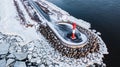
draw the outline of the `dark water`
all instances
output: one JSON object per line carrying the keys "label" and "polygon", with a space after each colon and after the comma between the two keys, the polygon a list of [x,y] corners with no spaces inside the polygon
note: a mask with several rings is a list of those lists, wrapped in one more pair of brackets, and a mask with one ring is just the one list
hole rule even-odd
{"label": "dark water", "polygon": [[107,67],[119,67],[120,61],[120,54],[119,56],[120,50],[120,42],[119,44],[120,40],[120,0],[47,0],[55,4],[68,12],[75,17],[78,18],[82,19],[91,23],[92,27],[93,28],[102,33],[101,38],[102,36],[102,38],[105,42],[108,48],[109,54],[110,55],[105,55],[104,63],[108,64],[107,65]]}

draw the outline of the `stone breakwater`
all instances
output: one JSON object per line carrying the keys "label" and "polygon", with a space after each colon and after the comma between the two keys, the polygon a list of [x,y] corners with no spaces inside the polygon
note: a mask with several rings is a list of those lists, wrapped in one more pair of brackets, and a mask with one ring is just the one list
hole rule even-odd
{"label": "stone breakwater", "polygon": [[98,52],[100,47],[99,46],[99,38],[95,35],[92,33],[91,32],[93,31],[90,31],[79,26],[77,26],[78,30],[85,34],[88,38],[88,42],[85,44],[86,45],[79,48],[72,48],[65,45],[64,44],[54,33],[47,25],[46,27],[41,25],[39,29],[40,33],[42,33],[50,43],[53,48],[55,48],[55,50],[57,50],[64,56],[71,57],[69,58],[74,58],[78,59],[78,58],[87,56],[89,53]]}
{"label": "stone breakwater", "polygon": [[41,38],[33,41],[27,42],[29,43],[24,44],[24,39],[21,37],[17,35],[9,35],[1,33],[0,34],[0,47],[1,45],[0,50],[0,67],[62,67],[66,66],[71,67],[82,67],[80,66],[84,67],[89,66],[87,67],[94,66],[94,65],[92,64],[96,62],[93,62],[94,60],[97,61],[96,64],[97,62],[102,61],[100,55],[101,54],[97,54],[92,53],[94,54],[89,54],[89,55],[83,58],[82,56],[80,59],[69,58],[62,55],[57,51],[53,49],[50,45],[42,35],[41,36],[40,34]]}
{"label": "stone breakwater", "polygon": [[[102,44],[100,41],[102,40],[99,38],[97,38],[99,44],[97,48],[95,46],[94,48],[90,47],[89,48],[84,46],[83,47],[87,49],[88,53],[82,54],[87,51],[81,48],[80,50],[81,52],[82,53],[77,55],[82,55],[79,59],[78,57],[80,56],[75,56],[78,52],[81,53],[78,50],[69,48],[70,47],[59,45],[62,44],[59,39],[58,41],[57,38],[57,37],[50,36],[53,37],[53,38],[54,42],[49,42],[52,44],[50,44],[47,42],[49,41],[44,38],[45,37],[40,34],[42,33],[36,33],[41,31],[37,31],[37,32],[30,28],[33,25],[28,25],[29,24],[34,24],[29,18],[24,15],[27,15],[26,11],[30,10],[29,11],[29,14],[30,12],[32,16],[31,17],[32,20],[37,22],[38,23],[44,21],[44,20],[38,18],[37,13],[35,13],[34,9],[28,4],[25,2],[28,0],[21,0],[22,1],[26,1],[23,3],[29,7],[25,7],[26,9],[28,8],[29,8],[28,10],[24,11],[25,10],[23,7],[22,9],[22,3],[20,6],[20,0],[6,0],[2,0],[3,7],[12,7],[12,8],[6,8],[4,9],[6,14],[5,15],[3,11],[3,16],[1,24],[2,27],[0,27],[1,31],[0,34],[0,67],[66,67],[88,67],[95,66],[92,64],[96,63],[101,65],[102,64],[103,66],[103,62],[102,58],[104,57],[103,54],[108,54],[104,51],[108,51],[105,49],[107,49],[104,43]],[[22,24],[26,26],[27,23],[27,29],[23,27],[21,29],[21,27],[17,22]],[[83,32],[90,30],[88,30],[80,28],[81,29],[81,33],[83,29]],[[42,27],[43,31],[41,32],[44,32],[44,29],[47,29],[46,27]],[[93,34],[94,33],[89,32],[88,34],[86,33],[86,35]],[[43,35],[48,36],[48,32],[47,32]],[[10,13],[5,11],[14,11]],[[60,50],[59,48],[64,48],[62,47],[67,47],[65,48]],[[54,46],[54,45],[58,43],[58,46]],[[13,15],[17,13],[20,15]],[[91,35],[90,35],[91,39],[89,40],[93,39]],[[3,17],[7,15],[9,17]],[[92,52],[91,48],[92,49],[94,50]],[[76,51],[76,53],[72,52],[75,51]],[[68,54],[65,54],[65,52],[68,53]],[[57,17],[56,13],[55,11],[55,14]],[[53,33],[50,35],[54,35]],[[90,41],[88,42],[92,42],[94,41]],[[12,6],[16,7],[15,8],[14,8]],[[54,16],[53,16],[54,18],[56,17]],[[30,22],[30,23],[28,22],[29,20]],[[46,30],[48,31],[50,29]],[[3,33],[1,33],[1,32],[5,32]],[[56,40],[54,40],[55,37]],[[68,51],[66,50],[67,48],[68,50]],[[58,8],[57,10],[59,11]],[[8,18],[7,20],[5,19]],[[12,19],[17,19],[15,20]],[[7,33],[9,34],[4,34]],[[72,57],[74,58],[69,58]],[[13,3],[14,5],[12,5]],[[15,9],[16,8],[16,10],[13,9]],[[81,23],[80,25],[82,25]],[[52,32],[51,30],[50,32]],[[36,35],[38,34],[38,36]],[[54,10],[53,11],[54,13]],[[3,22],[5,23],[2,23]],[[26,32],[23,32],[24,31]],[[15,33],[16,32],[18,33]],[[27,35],[29,36],[26,36]],[[31,36],[33,37],[30,37]],[[68,52],[69,50],[69,53]]]}

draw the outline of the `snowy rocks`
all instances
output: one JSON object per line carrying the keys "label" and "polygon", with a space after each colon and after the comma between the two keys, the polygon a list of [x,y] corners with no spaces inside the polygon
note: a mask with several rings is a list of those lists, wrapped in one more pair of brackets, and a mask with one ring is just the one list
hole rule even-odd
{"label": "snowy rocks", "polygon": [[40,67],[47,67],[43,64],[42,64],[40,65],[38,66]]}
{"label": "snowy rocks", "polygon": [[0,40],[6,38],[8,36],[5,35],[0,32]]}
{"label": "snowy rocks", "polygon": [[[6,35],[5,35],[1,38],[5,38],[0,40],[1,44],[0,42],[1,45],[6,44],[7,44],[7,45],[3,46],[7,49],[5,53],[1,54],[0,55],[1,59],[0,61],[1,65],[0,63],[1,66],[0,67],[10,66],[19,67],[35,66],[42,67],[47,67],[45,66],[52,67],[62,67],[66,66],[71,67],[77,67],[77,66],[79,67],[88,63],[92,61],[89,60],[87,63],[86,60],[84,61],[77,62],[80,63],[78,64],[77,64],[75,60],[76,59],[72,59],[65,57],[64,57],[60,54],[59,53],[59,52],[54,50],[51,46],[51,45],[47,43],[43,37],[41,37],[41,40],[36,40],[29,42],[23,46],[20,44],[22,40],[17,36],[18,37],[10,36],[8,35],[9,36],[5,37]],[[62,48],[60,49],[64,51],[68,48],[67,47],[63,49]],[[91,57],[95,59],[94,56],[91,55]],[[5,49],[2,49],[1,47],[0,51],[1,49],[3,50]],[[3,58],[7,58],[7,60],[5,59]],[[78,65],[80,64],[82,64],[83,65]],[[6,48],[5,46],[6,46],[8,47]],[[8,51],[9,49],[9,53]],[[75,51],[74,49],[73,51]],[[99,58],[98,59],[99,61]]]}
{"label": "snowy rocks", "polygon": [[32,58],[32,54],[28,54],[28,56],[27,56],[30,61]]}
{"label": "snowy rocks", "polygon": [[34,42],[29,42],[31,43],[27,44],[28,50],[31,51],[34,49],[34,45],[36,45],[32,43]]}
{"label": "snowy rocks", "polygon": [[[4,35],[0,37],[0,46],[2,46],[2,48],[0,48],[0,67],[6,67],[4,66],[13,67],[62,67],[66,66],[71,67],[86,67],[86,65],[95,63],[97,60],[97,63],[102,61],[102,56],[103,58],[102,53],[100,57],[99,52],[97,56],[96,52],[94,55],[89,53],[86,57],[87,58],[81,57],[84,59],[77,59],[77,60],[74,58],[67,58],[69,57],[64,56],[54,49],[53,46],[51,48],[52,43],[51,46],[47,41],[42,35],[41,38],[41,39],[34,40],[29,42],[25,44],[21,44],[21,42],[23,42],[21,37],[12,35],[11,36],[7,35]],[[69,56],[73,56],[70,54],[75,54],[76,50],[77,49],[71,49],[67,50],[68,48],[69,47],[60,46],[61,44],[57,38],[54,38],[57,40],[55,41],[56,45],[54,45],[57,50],[56,46],[57,47],[61,48],[59,50],[64,52],[65,56],[66,54],[66,53],[70,53]],[[85,46],[84,48],[86,49],[79,49],[78,48],[79,52],[76,53],[80,53],[79,54],[84,53],[80,51],[85,51],[87,51],[85,50],[89,48],[89,46]],[[53,35],[52,38],[50,39],[53,39]],[[3,49],[4,48],[6,49]]]}
{"label": "snowy rocks", "polygon": [[95,33],[98,35],[101,35],[101,33],[99,32]]}
{"label": "snowy rocks", "polygon": [[17,42],[18,43],[23,42],[23,40],[20,36],[16,35],[12,35],[8,37],[9,43]]}

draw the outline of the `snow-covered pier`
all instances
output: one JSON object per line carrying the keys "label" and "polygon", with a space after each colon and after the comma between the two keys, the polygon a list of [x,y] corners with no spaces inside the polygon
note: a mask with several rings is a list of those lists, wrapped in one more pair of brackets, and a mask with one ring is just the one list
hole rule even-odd
{"label": "snow-covered pier", "polygon": [[[85,35],[82,39],[84,40],[81,42],[80,43],[76,43],[68,42],[64,40],[61,39],[65,37],[60,36],[59,34],[59,30],[56,30],[56,28],[57,24],[61,23],[63,24],[67,23],[65,24],[72,24],[72,21],[69,19],[62,19],[63,15],[64,17],[64,12],[60,11],[62,12],[59,11],[59,12],[61,15],[62,16],[57,16],[58,19],[59,17],[59,19],[49,22],[50,21],[46,22],[46,25],[45,26],[41,24],[39,30],[48,40],[55,49],[62,53],[62,55],[64,55],[68,57],[75,58],[77,58],[84,57],[90,53],[98,52],[100,48],[100,46],[102,42],[101,40],[100,42],[99,35],[95,35],[97,34],[91,31],[91,30],[86,28],[85,26],[83,27],[76,23],[77,25],[77,29],[82,33]],[[40,7],[42,6],[46,6],[40,3],[44,3],[45,5],[45,2],[39,1],[41,2],[37,1],[35,2],[38,4],[37,7],[39,6],[43,11],[46,12],[44,9],[47,9],[50,11],[51,15],[50,16],[52,16],[53,13],[53,16],[55,12],[53,12],[58,10],[53,9],[55,10],[54,11],[50,10],[51,9],[44,7],[45,8],[43,9],[42,9],[43,7]],[[52,19],[56,18],[54,17],[49,17]],[[88,39],[84,42],[83,42],[86,38]],[[64,35],[64,33],[60,33],[60,34]],[[66,30],[65,32],[69,31],[70,30]],[[50,7],[48,4],[47,7]],[[66,16],[66,17],[70,18],[67,16]],[[49,13],[47,14],[49,15]],[[75,20],[74,22],[76,22]]]}
{"label": "snow-covered pier", "polygon": [[[77,45],[77,46],[73,44],[74,45],[71,45],[61,41],[54,33],[48,26],[44,27],[45,26],[40,26],[39,31],[40,29],[40,31],[48,40],[49,42],[50,40],[51,45],[57,50],[62,53],[62,54],[72,58],[77,58],[84,57],[90,53],[97,52],[99,51],[99,38],[93,34],[92,35],[91,31],[89,31],[85,29],[78,26],[77,28],[83,33],[87,35],[88,41],[85,43],[81,45],[82,44]],[[45,33],[48,32],[50,33]]]}
{"label": "snow-covered pier", "polygon": [[[87,67],[94,66],[94,64],[98,64],[102,66],[105,66],[102,59],[104,54],[108,54],[106,46],[104,42],[101,38],[99,34],[96,33],[99,33],[95,31],[90,29],[91,25],[87,22],[83,20],[79,19],[76,18],[72,16],[67,12],[63,10],[51,3],[45,0],[2,0],[1,2],[0,0],[1,5],[0,7],[6,7],[1,10],[0,15],[0,47],[1,45],[0,52],[0,67],[33,67],[31,66],[38,67],[65,67],[63,66],[70,67]],[[73,21],[76,25],[75,33],[72,29],[72,25]],[[71,36],[72,32],[74,33],[76,38],[72,40]],[[37,4],[37,9],[36,6],[33,4]],[[11,8],[6,8],[9,6]],[[11,13],[8,12],[11,11]]]}

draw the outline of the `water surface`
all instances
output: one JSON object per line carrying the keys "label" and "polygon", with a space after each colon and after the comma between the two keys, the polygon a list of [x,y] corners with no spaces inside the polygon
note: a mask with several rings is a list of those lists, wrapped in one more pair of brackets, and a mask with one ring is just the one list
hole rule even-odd
{"label": "water surface", "polygon": [[92,27],[93,28],[102,33],[101,38],[102,36],[102,38],[105,42],[108,48],[109,54],[110,55],[106,55],[104,61],[107,65],[107,67],[118,67],[120,58],[119,52],[120,54],[120,42],[119,44],[120,38],[120,0],[47,0],[55,4],[61,8],[68,12],[75,17],[78,18],[82,19],[91,23]]}

